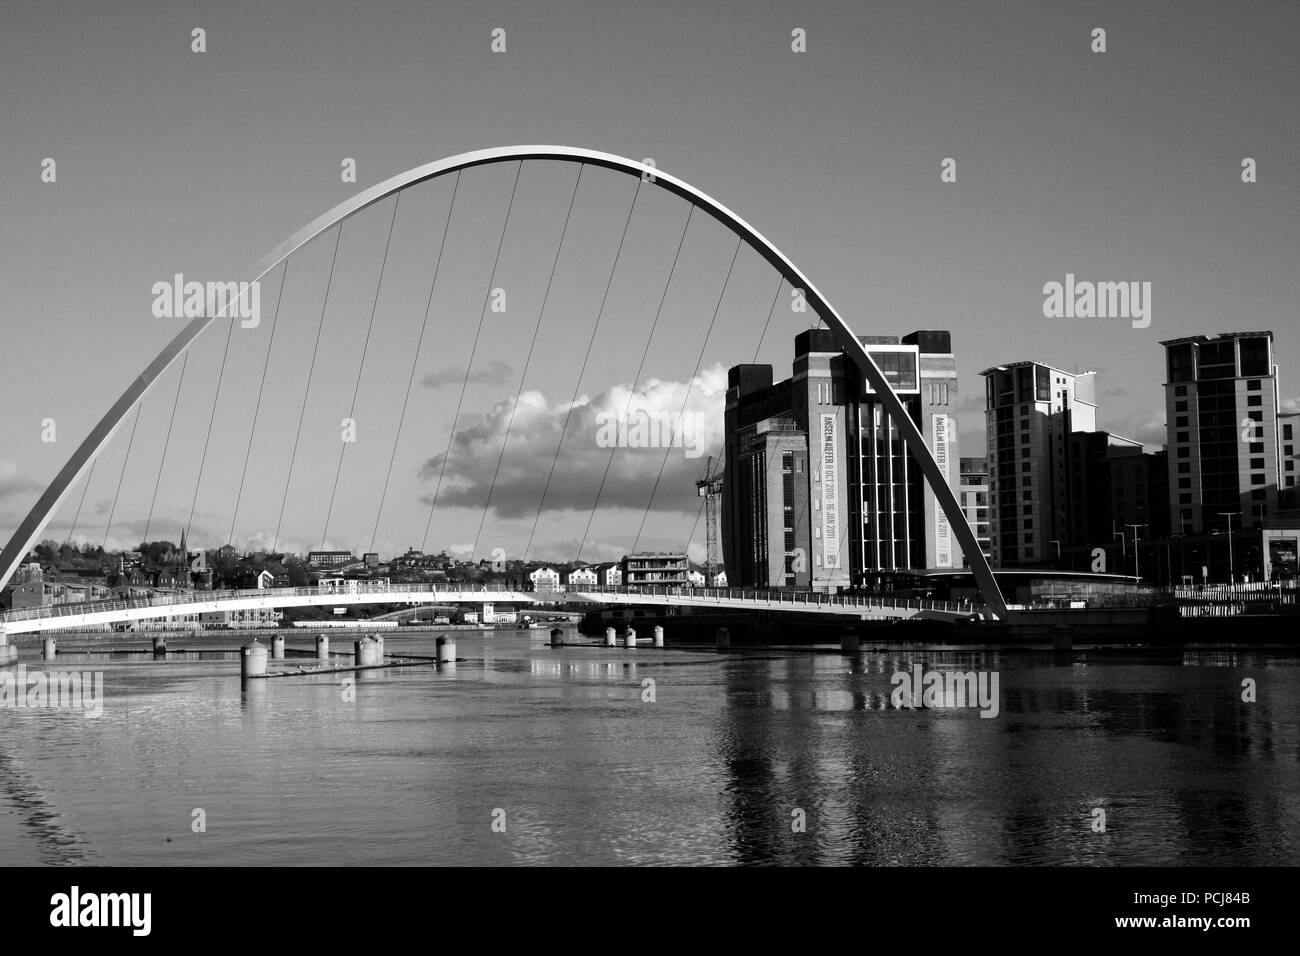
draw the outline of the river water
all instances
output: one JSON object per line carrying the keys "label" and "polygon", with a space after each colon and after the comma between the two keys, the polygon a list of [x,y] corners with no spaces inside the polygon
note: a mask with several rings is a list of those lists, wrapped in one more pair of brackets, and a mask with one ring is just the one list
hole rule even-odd
{"label": "river water", "polygon": [[[1048,652],[910,648],[844,657],[835,651],[764,650],[548,648],[546,632],[459,632],[456,667],[393,667],[357,675],[331,674],[240,683],[235,654],[157,661],[150,655],[61,655],[49,665],[29,646],[21,659],[29,670],[103,672],[102,716],[67,708],[0,707],[0,864],[354,865],[359,864],[509,865],[734,864],[1300,864],[1300,663],[1294,654],[1250,651],[1077,651],[1066,659]],[[895,707],[891,675],[914,668],[997,673],[998,714],[986,718],[975,708]],[[389,635],[387,652],[434,655],[434,634]],[[234,647],[247,638],[206,636],[171,646]],[[1255,702],[1242,702],[1244,679],[1255,681]]]}

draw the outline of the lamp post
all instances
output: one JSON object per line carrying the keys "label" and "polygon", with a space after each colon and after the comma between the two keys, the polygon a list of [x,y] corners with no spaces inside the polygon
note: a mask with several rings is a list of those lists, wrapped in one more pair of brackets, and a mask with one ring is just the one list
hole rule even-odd
{"label": "lamp post", "polygon": [[1143,524],[1125,524],[1125,527],[1133,529],[1135,546],[1135,577],[1140,584],[1139,552],[1138,541],[1138,534],[1137,529],[1146,526]]}
{"label": "lamp post", "polygon": [[1235,577],[1233,559],[1232,530],[1232,517],[1240,515],[1240,512],[1221,512],[1217,515],[1226,517],[1228,526],[1227,530],[1228,538],[1229,562],[1229,585],[1235,584]]}

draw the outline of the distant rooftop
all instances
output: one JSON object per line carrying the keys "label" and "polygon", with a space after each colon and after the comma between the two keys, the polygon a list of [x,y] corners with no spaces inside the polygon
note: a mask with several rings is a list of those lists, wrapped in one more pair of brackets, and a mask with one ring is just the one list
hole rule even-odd
{"label": "distant rooftop", "polygon": [[1078,371],[1071,371],[1059,368],[1043,362],[1030,360],[998,364],[985,370],[979,374],[986,376],[994,372],[1029,366],[1039,366],[1066,375],[1077,377],[1096,374],[1094,370]]}
{"label": "distant rooftop", "polygon": [[1263,336],[1272,339],[1274,333],[1270,330],[1262,330],[1260,331],[1238,332],[1224,332],[1213,335],[1197,335],[1162,341],[1158,344],[1166,346],[1189,343],[1202,343],[1220,340]]}

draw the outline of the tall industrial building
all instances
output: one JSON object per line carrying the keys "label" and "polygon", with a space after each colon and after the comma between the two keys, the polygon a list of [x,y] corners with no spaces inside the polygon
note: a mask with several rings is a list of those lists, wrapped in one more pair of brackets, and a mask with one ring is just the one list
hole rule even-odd
{"label": "tall industrial building", "polygon": [[[796,336],[792,378],[774,384],[771,365],[741,365],[730,368],[725,418],[726,471],[721,504],[723,551],[731,586],[787,586],[830,591],[865,583],[874,570],[962,567],[962,554],[948,522],[897,429],[852,360],[842,352],[830,330],[809,329]],[[955,363],[948,331],[918,331],[902,337],[864,337],[860,338],[923,435],[955,493],[959,478],[956,422],[951,413],[958,397]]]}
{"label": "tall industrial building", "polygon": [[1166,420],[1169,467],[1170,524],[1175,533],[1196,533],[1264,525],[1278,513],[1280,472],[1277,369],[1273,359],[1273,336],[1271,330],[1194,336],[1161,342],[1166,351]]}

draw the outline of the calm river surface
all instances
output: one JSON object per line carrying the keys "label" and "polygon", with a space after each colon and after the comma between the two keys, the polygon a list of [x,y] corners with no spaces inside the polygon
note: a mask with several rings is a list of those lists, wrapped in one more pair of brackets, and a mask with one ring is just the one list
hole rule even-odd
{"label": "calm river surface", "polygon": [[[105,698],[99,719],[56,709],[0,708],[0,864],[348,864],[533,865],[706,864],[1300,864],[1300,666],[1295,655],[1245,651],[1076,652],[1070,662],[1042,652],[923,649],[864,653],[855,661],[833,652],[758,650],[719,655],[710,650],[549,648],[545,631],[456,634],[461,663],[452,670],[401,666],[360,675],[350,701],[341,674],[254,681],[242,692],[236,657],[158,661],[143,655],[64,655],[46,666],[34,646],[21,649],[27,669],[102,670]],[[932,669],[997,671],[1001,711],[981,719],[978,709],[901,709],[890,706],[891,675],[916,663]],[[387,634],[388,653],[434,654],[434,634]],[[226,636],[172,642],[172,648],[234,646],[248,639]],[[1258,685],[1255,704],[1240,700],[1245,677]],[[290,646],[306,647],[312,635],[290,635]],[[1105,832],[1095,832],[1097,807],[1105,812]],[[200,808],[207,832],[191,829]]]}

